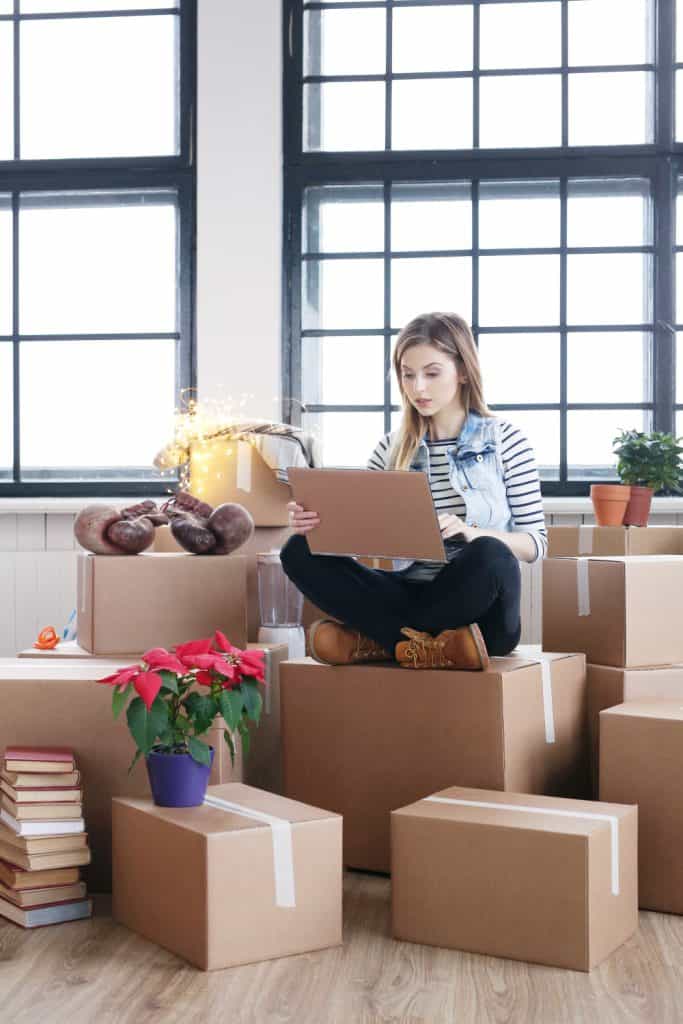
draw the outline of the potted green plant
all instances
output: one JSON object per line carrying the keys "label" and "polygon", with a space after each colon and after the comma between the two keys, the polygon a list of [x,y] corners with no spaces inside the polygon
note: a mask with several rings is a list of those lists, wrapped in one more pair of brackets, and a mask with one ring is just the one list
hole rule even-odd
{"label": "potted green plant", "polygon": [[618,459],[617,472],[622,483],[630,486],[630,497],[623,519],[624,525],[647,526],[652,496],[655,492],[680,493],[681,469],[681,455],[683,448],[678,443],[680,439],[670,433],[656,432],[645,433],[634,430],[620,431],[613,441],[613,450]]}
{"label": "potted green plant", "polygon": [[172,652],[159,647],[146,651],[139,664],[128,666],[98,681],[113,686],[112,709],[116,719],[127,704],[127,724],[137,748],[130,769],[145,755],[154,802],[159,805],[179,807],[196,806],[203,802],[215,751],[201,737],[207,733],[217,716],[222,716],[227,727],[223,734],[234,763],[236,734],[241,736],[244,754],[248,754],[250,738],[249,721],[259,724],[262,705],[258,684],[264,682],[263,651],[243,651],[231,645],[223,633],[217,630],[213,638],[196,640],[176,646]]}

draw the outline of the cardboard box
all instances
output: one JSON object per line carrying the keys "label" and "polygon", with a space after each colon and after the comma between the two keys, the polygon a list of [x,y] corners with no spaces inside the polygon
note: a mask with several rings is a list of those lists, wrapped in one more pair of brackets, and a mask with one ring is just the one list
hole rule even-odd
{"label": "cardboard box", "polygon": [[182,809],[156,807],[150,800],[118,799],[114,801],[113,859],[114,863],[113,913],[114,919],[203,969],[210,970],[316,950],[342,943],[342,914],[341,817],[243,785],[210,786],[207,797],[225,801],[242,811],[210,806]]}
{"label": "cardboard box", "polygon": [[246,605],[246,560],[238,556],[201,557],[189,554],[144,553],[133,557],[102,556],[82,552],[78,557],[78,618],[77,637],[79,645],[91,653],[104,654],[144,650],[159,646],[168,648],[179,643],[210,635],[220,628],[236,646],[245,647],[247,640]]}
{"label": "cardboard box", "polygon": [[600,712],[600,800],[637,804],[639,815],[639,903],[641,907],[671,913],[683,914],[683,808],[680,797],[683,768],[683,707],[680,700],[633,701]]}
{"label": "cardboard box", "polygon": [[548,528],[548,557],[558,557],[630,555],[683,555],[683,527],[675,526],[656,526],[644,527],[579,525],[581,526],[552,526]]}
{"label": "cardboard box", "polygon": [[[95,682],[119,668],[121,663],[82,659],[62,660],[1,658],[0,663],[0,752],[12,744],[63,746],[73,748],[82,778],[85,821],[92,853],[92,862],[87,871],[88,888],[94,891],[109,891],[111,887],[111,798],[116,795],[142,796],[150,793],[145,763],[140,759],[129,776],[128,769],[135,752],[135,746],[124,720],[114,721],[111,708],[112,688]],[[235,768],[231,764],[229,752],[222,736],[223,720],[217,720],[217,725],[207,736],[215,751],[211,782],[241,781],[242,775],[241,743],[238,747]]]}
{"label": "cardboard box", "polygon": [[683,586],[683,556],[614,556],[606,557],[546,559],[543,564],[543,596],[542,647],[548,650],[584,651],[589,663],[630,668],[673,665],[683,662],[683,640],[678,603]]}
{"label": "cardboard box", "polygon": [[587,664],[587,671],[589,725],[592,755],[593,793],[596,799],[599,791],[599,714],[604,709],[635,701],[666,699],[678,700],[683,704],[683,665],[660,668],[625,669],[599,665]]}
{"label": "cardboard box", "polygon": [[280,667],[288,656],[287,644],[274,644],[258,643],[249,645],[250,649],[265,651],[266,684],[259,686],[263,701],[263,707],[259,726],[252,726],[250,751],[244,765],[244,781],[253,786],[278,794],[283,793],[282,776],[280,711]]}
{"label": "cardboard box", "polygon": [[237,441],[225,437],[193,443],[190,450],[190,477],[188,489],[195,496],[215,507],[221,503],[234,502],[243,505],[251,514],[257,526],[286,526],[288,522],[287,504],[292,498],[289,485],[278,481],[274,471],[268,466],[254,446],[247,441]]}
{"label": "cardboard box", "polygon": [[393,936],[399,939],[589,972],[637,930],[637,807],[458,788],[450,788],[392,813],[392,884]]}
{"label": "cardboard box", "polygon": [[585,796],[589,791],[589,776],[585,666],[584,655],[545,655],[547,668],[523,655],[492,659],[489,671],[405,670],[394,663],[327,667],[309,659],[290,660],[281,665],[281,701],[284,791],[290,797],[333,810],[344,815],[344,860],[349,867],[386,872],[390,866],[390,811],[452,784],[510,791]]}

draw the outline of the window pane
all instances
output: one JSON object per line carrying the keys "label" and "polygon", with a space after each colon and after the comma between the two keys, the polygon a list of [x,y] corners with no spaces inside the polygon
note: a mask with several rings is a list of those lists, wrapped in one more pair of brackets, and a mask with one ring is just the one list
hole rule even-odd
{"label": "window pane", "polygon": [[304,252],[359,252],[382,251],[384,247],[384,215],[383,194],[381,186],[334,186],[306,188],[304,195],[304,219],[302,241]]}
{"label": "window pane", "polygon": [[480,147],[485,148],[495,148],[557,146],[561,145],[561,80],[559,75],[535,75],[531,76],[498,76],[482,78],[480,82],[481,113],[480,118]]}
{"label": "window pane", "polygon": [[13,28],[11,23],[0,23],[0,160],[10,160],[14,158],[13,83]]}
{"label": "window pane", "polygon": [[383,82],[340,83],[309,84],[304,86],[304,149],[308,151],[360,151],[384,149],[385,141],[385,86]]}
{"label": "window pane", "polygon": [[7,479],[12,477],[13,469],[13,350],[10,343],[0,344],[0,479]]}
{"label": "window pane", "polygon": [[630,71],[624,72],[569,74],[569,144],[577,146],[650,143],[652,139],[653,105],[652,94],[653,78],[649,72]]}
{"label": "window pane", "polygon": [[391,325],[399,329],[419,314],[436,311],[449,311],[457,313],[469,322],[471,321],[471,259],[467,257],[433,257],[421,259],[392,259],[391,272]]}
{"label": "window pane", "polygon": [[0,335],[7,335],[12,332],[12,221],[10,196],[0,195]]}
{"label": "window pane", "polygon": [[171,155],[178,152],[176,120],[177,17],[171,16],[35,20],[21,23],[21,155],[23,159]]}
{"label": "window pane", "polygon": [[559,478],[560,437],[559,432],[560,418],[558,412],[544,410],[540,411],[514,409],[509,411],[503,410],[495,414],[516,426],[527,436],[529,443],[534,450],[541,480],[553,480]]}
{"label": "window pane", "polygon": [[675,86],[676,93],[675,102],[676,123],[675,130],[676,140],[680,141],[683,137],[683,71],[677,70],[675,74],[676,81]]}
{"label": "window pane", "polygon": [[568,41],[570,65],[577,66],[649,63],[653,58],[653,8],[651,0],[575,0],[569,3],[569,34]]}
{"label": "window pane", "polygon": [[395,73],[418,72],[460,71],[472,69],[473,41],[473,24],[472,7],[462,5],[454,7],[414,7],[393,10],[392,41],[393,46],[392,67]]}
{"label": "window pane", "polygon": [[153,194],[134,195],[128,200],[124,194],[101,196],[73,194],[22,196],[20,212],[20,331],[25,334],[170,332],[176,330],[176,208],[171,196],[155,203]]}
{"label": "window pane", "polygon": [[12,14],[14,9],[14,0],[0,0],[0,14]]}
{"label": "window pane", "polygon": [[386,69],[386,15],[384,10],[365,9],[355,11],[339,10],[325,11],[305,11],[304,16],[304,39],[305,75],[348,75],[383,74]]}
{"label": "window pane", "polygon": [[484,326],[532,326],[553,325],[559,323],[560,310],[559,306],[560,258],[554,255],[520,255],[516,256],[482,256],[480,260],[480,302],[479,323]]}
{"label": "window pane", "polygon": [[675,402],[683,404],[683,335],[677,332],[676,339],[676,393]]}
{"label": "window pane", "polygon": [[125,10],[175,8],[179,7],[178,0],[20,0],[20,10],[21,14],[38,13],[54,13],[92,11]]}
{"label": "window pane", "polygon": [[307,337],[302,340],[302,397],[304,403],[317,404],[377,404],[382,405],[384,401],[384,342],[381,336],[363,336],[359,337]]}
{"label": "window pane", "polygon": [[400,80],[393,83],[392,114],[392,148],[396,150],[407,149],[463,149],[472,147],[472,80],[468,79],[453,79]]}
{"label": "window pane", "polygon": [[647,430],[646,419],[650,417],[644,410],[583,410],[569,411],[567,415],[567,438],[568,479],[598,478],[602,476],[616,477],[616,458],[612,450],[613,439],[623,429]]}
{"label": "window pane", "polygon": [[675,257],[676,261],[676,322],[679,323],[683,320],[683,252],[677,252]]}
{"label": "window pane", "polygon": [[491,335],[479,333],[479,355],[486,401],[491,404],[559,402],[560,362],[559,334],[531,334]]}
{"label": "window pane", "polygon": [[560,212],[559,185],[558,181],[514,182],[482,182],[480,188],[479,223],[479,244],[481,248],[519,248],[558,247],[560,243]]}
{"label": "window pane", "polygon": [[320,441],[323,465],[333,467],[354,467],[365,468],[368,460],[378,442],[384,435],[384,418],[382,413],[344,413],[331,412],[302,414],[302,428],[312,433]]}
{"label": "window pane", "polygon": [[522,2],[518,3],[485,4],[480,7],[481,43],[480,66],[484,69],[495,69],[552,67],[561,66],[561,3],[555,2],[531,3]]}
{"label": "window pane", "polygon": [[441,250],[448,249],[471,249],[472,228],[471,191],[469,183],[438,184],[426,184],[396,185],[391,188],[391,246],[393,251]]}
{"label": "window pane", "polygon": [[645,402],[651,399],[651,338],[650,334],[601,332],[573,334],[569,332],[567,346],[568,402],[573,403],[598,403]]}
{"label": "window pane", "polygon": [[649,197],[649,182],[636,180],[608,180],[602,181],[570,180],[568,184],[568,246],[573,247],[650,245],[653,237],[652,215]]}
{"label": "window pane", "polygon": [[567,323],[580,324],[635,324],[648,322],[650,318],[649,301],[650,258],[640,254],[570,254],[568,258],[567,309]]}
{"label": "window pane", "polygon": [[358,328],[378,328],[384,325],[384,265],[382,260],[342,260],[305,261],[303,273],[303,296],[302,319],[304,329],[328,329],[332,332],[339,329]]}
{"label": "window pane", "polygon": [[137,469],[137,476],[158,477],[151,461],[172,434],[176,374],[175,363],[175,341],[124,341],[25,342],[21,347],[20,371],[21,443],[22,479],[37,478],[45,469],[59,479],[77,479],[92,475],[91,470],[102,468],[106,479],[117,466]]}
{"label": "window pane", "polygon": [[683,58],[683,4],[680,0],[676,0],[676,26],[675,30],[676,40],[676,59],[679,63]]}

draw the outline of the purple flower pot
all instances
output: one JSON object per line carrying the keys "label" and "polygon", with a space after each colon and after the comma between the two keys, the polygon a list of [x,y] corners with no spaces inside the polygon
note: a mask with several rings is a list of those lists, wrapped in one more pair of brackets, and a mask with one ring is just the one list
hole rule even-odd
{"label": "purple flower pot", "polygon": [[[178,754],[153,751],[146,758],[147,769],[154,802],[158,806],[173,807],[187,807],[198,806],[203,803],[212,766],[206,766],[197,762],[187,753]],[[210,757],[212,765],[214,754],[214,748],[210,747]]]}

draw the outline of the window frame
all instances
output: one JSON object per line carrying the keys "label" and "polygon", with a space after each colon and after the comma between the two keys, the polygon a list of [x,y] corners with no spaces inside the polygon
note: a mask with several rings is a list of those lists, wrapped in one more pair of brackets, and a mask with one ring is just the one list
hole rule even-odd
{"label": "window frame", "polygon": [[[101,191],[170,189],[177,193],[177,331],[162,334],[177,343],[177,402],[182,391],[196,388],[195,260],[196,256],[196,84],[197,0],[178,0],[178,8],[150,8],[150,17],[172,14],[178,19],[179,47],[179,99],[178,112],[179,154],[174,156],[46,159],[0,161],[0,195],[11,197],[12,229],[12,290],[13,308],[12,331],[0,344],[12,345],[14,352],[13,401],[13,480],[0,480],[0,497],[150,496],[163,493],[174,478],[153,479],[145,480],[128,479],[126,466],[107,471],[109,479],[87,478],[78,466],[83,478],[75,481],[51,479],[20,481],[19,322],[19,195],[35,192]],[[13,22],[16,56],[20,20],[67,18],[67,13],[18,16],[19,0],[14,0],[14,14],[0,16],[0,22]],[[14,60],[14,153],[19,152],[19,60]],[[138,17],[143,9],[119,10],[113,0],[111,11],[76,13],[79,18]],[[57,344],[65,340],[87,339],[88,335],[46,335],[45,340]],[[114,340],[127,338],[131,335],[102,332],[89,336]],[[135,339],[155,338],[159,335],[135,331]]]}
{"label": "window frame", "polygon": [[[674,62],[675,5],[655,1],[654,142],[643,145],[525,149],[442,151],[306,152],[303,148],[303,8],[321,10],[364,7],[403,8],[406,3],[331,4],[307,3],[303,0],[284,0],[283,45],[284,75],[283,116],[284,146],[283,318],[282,366],[283,370],[283,419],[297,425],[301,424],[302,289],[302,220],[304,191],[308,186],[361,183],[384,188],[386,219],[390,212],[388,197],[392,183],[473,181],[473,202],[476,181],[560,179],[560,196],[565,199],[568,178],[645,178],[650,180],[653,221],[652,341],[652,400],[641,403],[567,403],[567,337],[566,310],[565,274],[561,275],[560,346],[560,402],[555,403],[495,405],[495,412],[551,407],[560,411],[560,446],[559,479],[541,482],[544,496],[587,496],[591,480],[567,479],[567,410],[652,407],[652,430],[674,431],[676,410],[675,379],[675,207],[679,176],[683,175],[683,143],[674,142],[674,97],[675,69],[683,66]],[[563,86],[563,139],[567,139],[568,54],[567,49],[568,0],[561,0],[563,30],[562,76]],[[387,432],[390,418],[390,380],[385,380],[384,406],[351,406],[358,411],[383,409]],[[561,266],[566,264],[566,206],[562,203]],[[386,367],[391,341],[385,307],[385,320],[384,334]],[[347,406],[306,406],[307,411],[346,411]],[[473,3],[476,9],[487,3],[515,0],[455,0]],[[385,263],[385,306],[390,303],[387,287],[388,259]],[[347,332],[331,329],[317,333],[339,335]],[[391,18],[387,18],[387,42],[391,35]],[[377,439],[368,438],[368,455]],[[392,114],[387,102],[387,126]],[[435,0],[419,0],[426,7]],[[683,408],[683,396],[679,396],[678,408]],[[478,324],[472,324],[476,338]]]}

